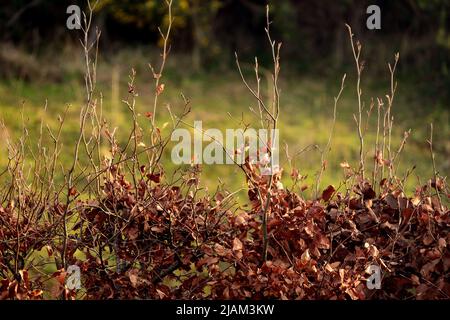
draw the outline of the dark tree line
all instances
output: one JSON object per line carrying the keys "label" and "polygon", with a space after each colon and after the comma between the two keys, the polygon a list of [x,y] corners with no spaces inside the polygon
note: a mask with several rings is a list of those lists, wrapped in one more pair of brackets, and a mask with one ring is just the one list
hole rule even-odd
{"label": "dark tree line", "polygon": [[[450,2],[446,0],[409,0],[387,1],[335,0],[315,1],[277,0],[270,2],[274,21],[272,30],[276,38],[283,42],[283,54],[304,68],[314,62],[338,67],[349,60],[346,58],[348,49],[344,23],[349,23],[359,38],[369,44],[368,51],[379,55],[379,43],[388,44],[387,52],[401,51],[404,63],[419,66],[425,65],[448,78],[450,39]],[[191,53],[194,68],[214,67],[218,63],[232,63],[235,50],[249,57],[267,52],[264,30],[266,1],[256,0],[173,0],[174,34],[172,50]],[[60,40],[76,41],[76,34],[68,31],[65,26],[67,17],[66,10],[67,6],[74,3],[85,7],[85,1],[15,0],[3,2],[0,11],[0,36],[3,41],[13,42],[36,49],[65,42]],[[109,48],[126,43],[157,45],[159,38],[157,26],[167,24],[167,14],[163,0],[99,0],[96,12],[96,23],[102,30],[102,46]],[[378,4],[381,9],[382,29],[373,31],[366,28],[366,7],[371,4]]]}

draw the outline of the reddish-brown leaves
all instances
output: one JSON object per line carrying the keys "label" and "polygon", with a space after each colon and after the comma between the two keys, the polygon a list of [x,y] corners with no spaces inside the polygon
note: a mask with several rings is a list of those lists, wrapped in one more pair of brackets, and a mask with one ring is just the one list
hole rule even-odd
{"label": "reddish-brown leaves", "polygon": [[159,95],[163,93],[165,86],[164,84],[161,84],[157,86],[156,90],[156,94]]}
{"label": "reddish-brown leaves", "polygon": [[161,174],[159,173],[155,174],[148,174],[147,176],[149,180],[154,182],[156,183],[160,183],[161,179]]}
{"label": "reddish-brown leaves", "polygon": [[329,201],[336,190],[335,190],[334,186],[330,185],[323,191],[322,195],[322,199],[326,202],[328,202]]}
{"label": "reddish-brown leaves", "polygon": [[[110,165],[99,197],[89,200],[81,200],[68,208],[65,203],[52,203],[46,208],[59,222],[65,213],[74,214],[66,245],[66,263],[81,266],[82,283],[87,299],[359,299],[415,298],[440,299],[449,297],[448,273],[450,266],[449,237],[450,211],[439,200],[435,191],[447,192],[443,181],[430,181],[410,198],[388,180],[382,181],[379,195],[368,181],[358,180],[349,192],[338,192],[332,185],[326,188],[319,199],[308,200],[288,188],[276,187],[282,175],[274,175],[271,191],[267,178],[251,172],[257,183],[248,189],[249,206],[228,206],[230,197],[223,191],[208,195],[200,191],[199,167],[192,166],[179,185],[169,185],[163,178],[163,171],[156,173],[143,165],[139,167],[140,178],[128,181],[119,166]],[[0,280],[0,299],[75,298],[76,290],[67,290],[65,272],[61,265],[61,232],[56,233],[51,225],[32,220],[32,214],[19,220],[16,203],[0,206],[1,220],[0,229],[0,272],[8,277]],[[47,286],[36,274],[25,271],[29,261],[23,261],[33,250],[42,250],[45,256],[60,263]],[[369,291],[365,283],[368,267],[377,264],[383,271],[382,290]],[[268,237],[267,261],[263,259],[264,238],[261,201],[271,192],[267,213]],[[7,264],[20,266],[17,274],[12,272]],[[344,171],[351,171],[350,165],[343,163]],[[22,201],[27,206],[34,210],[31,201]],[[71,190],[68,195],[75,196],[77,191]],[[26,230],[19,237],[16,230]],[[248,165],[245,170],[257,170]],[[300,179],[294,170],[294,179]]]}
{"label": "reddish-brown leaves", "polygon": [[242,242],[238,238],[234,238],[233,243],[233,247],[232,249],[238,260],[240,260],[241,259],[243,255],[242,250],[243,252],[243,246]]}

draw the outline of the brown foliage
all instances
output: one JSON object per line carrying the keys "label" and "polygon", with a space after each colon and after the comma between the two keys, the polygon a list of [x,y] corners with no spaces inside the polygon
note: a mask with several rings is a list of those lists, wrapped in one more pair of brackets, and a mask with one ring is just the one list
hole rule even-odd
{"label": "brown foliage", "polygon": [[[168,141],[155,122],[157,101],[165,86],[159,83],[168,51],[169,26],[167,33],[162,33],[164,48],[159,73],[152,67],[156,88],[153,112],[146,112],[146,123],[151,123],[149,141],[143,142],[145,130],[140,126],[136,109],[135,70],[130,77],[128,100],[123,100],[132,115],[133,128],[125,145],[120,146],[101,114],[101,99],[95,99],[95,67],[92,63],[87,31],[83,45],[87,64],[87,102],[80,112],[80,133],[74,150],[72,167],[64,169],[64,182],[59,186],[54,179],[60,147],[59,135],[64,121],[61,117],[58,134],[49,130],[54,146],[48,150],[41,145],[42,131],[35,158],[33,182],[29,183],[24,174],[24,137],[16,144],[9,141],[8,167],[0,175],[6,177],[6,187],[0,190],[0,299],[309,299],[450,299],[449,270],[450,262],[449,242],[450,210],[445,205],[445,197],[450,198],[447,181],[436,172],[431,135],[429,142],[435,176],[425,185],[418,187],[413,197],[407,197],[403,188],[404,181],[395,176],[395,159],[403,148],[405,140],[396,154],[391,154],[390,138],[391,122],[382,128],[387,138],[376,144],[372,182],[365,178],[363,158],[357,171],[346,162],[341,163],[346,181],[338,187],[328,186],[311,201],[304,197],[305,185],[296,186],[302,179],[297,169],[292,168],[293,188],[284,188],[281,182],[283,171],[280,167],[270,176],[262,175],[259,168],[248,161],[239,167],[247,180],[248,207],[235,204],[234,194],[221,189],[215,193],[205,192],[200,186],[201,166],[193,165],[181,169],[170,179],[166,178],[160,161]],[[277,79],[279,70],[279,48],[271,38],[267,16],[267,34],[275,61],[273,75],[274,99],[271,112],[260,97],[260,91],[251,89],[241,72],[242,79],[259,103],[261,123],[268,119],[271,128],[276,128],[279,111]],[[366,282],[370,265],[380,266],[383,276],[381,290],[368,290]],[[82,289],[78,292],[66,285],[69,265],[77,265],[81,272]],[[184,96],[185,109],[180,117],[172,117],[174,130],[189,111],[189,102]],[[364,147],[361,109],[358,120],[361,155]],[[109,144],[109,156],[102,159],[99,151],[102,143]],[[323,151],[321,167],[316,184],[318,190],[326,161]],[[89,160],[87,165],[79,162],[79,152],[84,149]],[[380,149],[387,149],[389,161],[384,161]],[[395,90],[392,84],[387,120]],[[50,264],[55,268],[51,271],[45,268]],[[89,29],[92,11],[85,30]],[[326,151],[332,143],[330,135]],[[259,84],[257,63],[255,69]]]}

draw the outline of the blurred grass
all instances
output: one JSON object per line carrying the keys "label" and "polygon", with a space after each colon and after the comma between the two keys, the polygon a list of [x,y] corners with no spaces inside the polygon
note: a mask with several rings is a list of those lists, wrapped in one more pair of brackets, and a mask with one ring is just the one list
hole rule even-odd
{"label": "blurred grass", "polygon": [[[58,115],[62,115],[69,105],[62,137],[63,145],[61,160],[67,167],[71,162],[73,148],[78,131],[79,111],[84,99],[84,84],[81,57],[64,53],[51,63],[61,64],[60,81],[44,79],[38,81],[4,80],[0,81],[0,119],[4,120],[12,137],[19,137],[22,126],[22,109],[24,122],[29,131],[29,139],[32,146],[36,146],[41,118],[54,130],[58,124]],[[171,121],[165,105],[169,103],[174,113],[180,114],[183,108],[182,93],[191,100],[192,113],[184,120],[191,125],[196,120],[203,120],[203,128],[241,128],[242,121],[258,128],[259,120],[248,108],[258,109],[255,101],[242,83],[236,70],[225,70],[214,73],[193,73],[189,71],[189,59],[181,55],[171,56],[162,81],[166,88],[159,100],[159,108],[156,115],[158,126]],[[298,75],[289,72],[285,76],[282,71],[281,89],[280,144],[281,160],[285,170],[284,183],[288,185],[290,171],[284,152],[284,144],[288,144],[290,156],[307,146],[317,144],[325,148],[332,122],[333,96],[338,92],[342,74],[336,73],[320,77],[314,74]],[[438,171],[447,176],[450,169],[450,144],[449,107],[436,102],[432,97],[418,95],[413,82],[406,79],[398,79],[398,88],[393,108],[394,119],[393,150],[397,149],[405,131],[411,128],[412,134],[401,157],[400,165],[397,171],[400,175],[415,164],[415,175],[408,180],[408,190],[412,191],[419,177],[423,182],[433,174],[427,142],[429,123],[433,122],[435,134],[434,141]],[[107,59],[100,59],[98,73],[98,90],[103,96],[103,109],[106,117],[114,127],[118,127],[119,141],[125,142],[131,127],[131,115],[121,100],[126,97],[128,89],[128,76],[132,66],[137,72],[137,110],[141,115],[141,123],[149,128],[148,120],[143,116],[145,112],[152,111],[153,95],[153,85],[151,73],[147,65],[148,61],[156,61],[157,54],[142,48],[133,50],[122,50]],[[338,185],[344,175],[339,163],[347,161],[356,168],[359,147],[353,116],[357,109],[354,70],[349,67],[345,89],[338,105],[337,120],[330,153],[327,159],[328,165],[322,181],[322,188],[329,184]],[[203,168],[202,182],[213,191],[221,180],[231,191],[245,186],[245,178],[236,167],[225,165],[205,166]],[[305,183],[312,184],[320,167],[320,153],[316,150],[310,150],[293,159],[294,164],[307,179]],[[366,107],[370,102],[370,98],[383,97],[388,93],[389,84],[387,71],[385,79],[375,79],[366,74],[363,78],[363,94]],[[376,127],[376,109],[374,109],[366,137],[367,163],[372,164]],[[170,145],[163,158],[163,162],[168,173],[176,169],[170,158]],[[4,136],[0,145],[1,150],[0,167],[4,167],[7,161]],[[254,76],[250,65],[242,65],[252,81]],[[265,93],[268,80],[263,78],[262,83]],[[163,136],[169,133],[169,126],[162,131]],[[47,100],[47,112],[43,111]]]}

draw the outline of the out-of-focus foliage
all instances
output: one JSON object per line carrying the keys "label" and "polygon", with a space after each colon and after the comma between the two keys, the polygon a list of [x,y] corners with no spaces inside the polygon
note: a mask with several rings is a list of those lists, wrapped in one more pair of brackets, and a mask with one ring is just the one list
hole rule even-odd
{"label": "out-of-focus foliage", "polygon": [[[364,49],[368,57],[376,56],[378,60],[389,61],[392,52],[402,51],[402,64],[405,70],[418,70],[412,76],[427,80],[420,82],[429,84],[433,95],[445,95],[449,85],[450,45],[450,18],[450,2],[445,0],[426,0],[370,1],[366,0],[314,1],[277,0],[269,2],[273,16],[272,32],[277,40],[283,42],[283,55],[297,70],[306,71],[318,63],[321,70],[326,71],[331,68],[340,68],[353,62],[348,58],[344,23],[349,23],[360,40],[370,44]],[[250,59],[257,55],[264,59],[260,53],[265,51],[267,45],[264,32],[266,0],[173,0],[173,36],[170,50],[191,54],[193,70],[218,67],[228,67],[233,61],[235,51]],[[67,6],[74,3],[86,8],[85,1],[13,0],[1,5],[0,13],[0,36],[2,42],[12,42],[38,51],[52,43],[53,50],[57,50],[69,41],[78,42],[77,32],[69,32],[65,27]],[[125,44],[161,45],[158,26],[167,27],[169,14],[165,11],[165,0],[99,0],[94,23],[102,30],[103,55],[114,48],[113,44],[119,43],[121,47]],[[381,30],[372,31],[366,28],[366,7],[372,3],[381,7]]]}
{"label": "out-of-focus foliage", "polygon": [[[172,14],[173,20],[172,27],[176,37],[185,37],[191,40],[192,45],[193,67],[198,70],[201,66],[203,62],[216,54],[220,53],[220,48],[217,40],[214,35],[214,20],[219,10],[225,2],[222,0],[204,1],[196,0],[177,0],[173,2]],[[97,10],[100,14],[106,14],[118,22],[123,24],[132,25],[141,30],[156,30],[157,26],[161,25],[166,28],[169,23],[169,15],[165,7],[165,1],[150,0],[138,2],[134,1],[105,0],[98,3]],[[160,37],[157,45],[162,45],[162,40]]]}
{"label": "out-of-focus foliage", "polygon": [[[104,0],[99,2],[98,6],[96,8],[96,12],[105,12],[114,19],[121,23],[128,24],[132,24],[138,28],[147,28],[145,27],[155,28],[161,20],[167,20],[167,14],[164,5],[164,1],[146,0],[148,1],[133,1],[127,0],[123,1],[111,0]],[[174,7],[172,8],[177,17],[176,21],[174,21],[174,27],[186,27],[186,17],[189,11],[189,1],[185,0],[174,1]]]}

